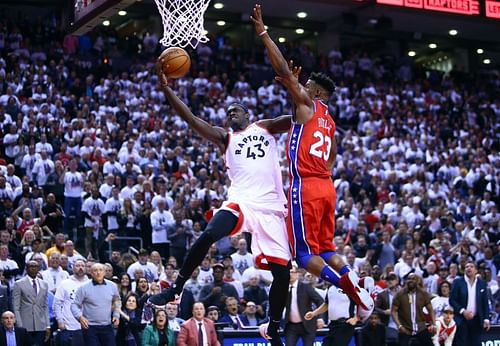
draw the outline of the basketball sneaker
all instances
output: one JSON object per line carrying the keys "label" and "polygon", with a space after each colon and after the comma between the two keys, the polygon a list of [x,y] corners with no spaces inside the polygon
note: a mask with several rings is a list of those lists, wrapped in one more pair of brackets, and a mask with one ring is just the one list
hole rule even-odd
{"label": "basketball sneaker", "polygon": [[259,326],[259,332],[262,337],[270,342],[272,346],[283,346],[283,344],[279,335],[278,329],[280,324],[276,323],[271,323],[271,327],[269,322],[263,324]]}
{"label": "basketball sneaker", "polygon": [[[374,279],[370,277],[365,277],[360,279],[359,280],[359,285],[360,287],[368,292],[372,301],[372,303],[375,299],[375,295],[374,291],[375,287]],[[360,306],[357,307],[357,315],[361,322],[365,322],[371,315],[374,309],[374,304],[373,302],[370,309],[365,309]]]}
{"label": "basketball sneaker", "polygon": [[372,311],[374,307],[374,303],[372,298],[368,292],[363,288],[359,286],[359,279],[357,275],[354,271],[350,271],[342,276],[339,281],[340,286],[345,293],[360,307],[365,310],[369,311],[370,310]]}

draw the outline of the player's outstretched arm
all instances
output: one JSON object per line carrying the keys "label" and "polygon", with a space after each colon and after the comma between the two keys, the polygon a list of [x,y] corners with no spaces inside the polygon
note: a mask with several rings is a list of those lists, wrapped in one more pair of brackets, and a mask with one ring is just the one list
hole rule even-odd
{"label": "player's outstretched arm", "polygon": [[290,130],[292,116],[290,115],[283,115],[272,119],[268,119],[262,120],[258,122],[258,125],[265,128],[266,129],[272,134],[284,133]]}
{"label": "player's outstretched arm", "polygon": [[293,66],[290,66],[275,43],[271,38],[265,29],[264,23],[262,17],[262,10],[260,5],[255,5],[251,19],[254,24],[256,32],[263,42],[266,48],[272,67],[278,76],[276,79],[284,85],[290,93],[293,100],[297,106],[302,105],[312,106],[312,101],[298,81],[298,75],[294,77]]}
{"label": "player's outstretched arm", "polygon": [[167,79],[161,67],[162,62],[158,60],[157,67],[157,71],[162,88],[169,103],[175,110],[183,120],[187,122],[189,126],[201,136],[216,144],[224,151],[225,151],[227,143],[227,138],[228,134],[226,130],[211,125],[202,119],[194,115],[186,104],[179,99],[172,89],[168,86]]}

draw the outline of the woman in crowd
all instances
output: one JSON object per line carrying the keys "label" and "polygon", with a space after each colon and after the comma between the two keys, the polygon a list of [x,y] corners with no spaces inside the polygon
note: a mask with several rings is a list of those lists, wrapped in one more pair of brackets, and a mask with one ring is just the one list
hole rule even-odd
{"label": "woman in crowd", "polygon": [[131,286],[131,280],[128,274],[123,272],[120,276],[120,280],[118,285],[118,289],[122,300],[123,301],[126,296],[132,291]]}
{"label": "woman in crowd", "polygon": [[138,305],[137,295],[133,293],[130,293],[123,299],[124,303],[122,310],[120,310],[120,321],[116,337],[117,345],[130,346],[139,346],[142,327],[141,322],[141,311]]}
{"label": "woman in crowd", "polygon": [[150,255],[150,261],[157,267],[157,271],[158,277],[164,272],[164,268],[160,254],[158,251],[152,251]]}
{"label": "woman in crowd", "polygon": [[130,198],[125,198],[123,202],[123,206],[120,211],[118,220],[120,224],[120,228],[124,228],[126,236],[135,236],[137,233],[136,224],[137,226],[137,218],[133,209],[132,202]]}
{"label": "woman in crowd", "polygon": [[449,297],[451,290],[451,285],[448,281],[443,281],[438,287],[438,296],[435,296],[431,301],[436,318],[440,317],[444,312],[444,309],[450,305],[449,302]]}
{"label": "woman in crowd", "polygon": [[172,330],[168,328],[167,317],[165,310],[156,310],[154,315],[154,319],[152,324],[148,325],[145,329],[142,338],[142,346],[175,346],[174,334]]}

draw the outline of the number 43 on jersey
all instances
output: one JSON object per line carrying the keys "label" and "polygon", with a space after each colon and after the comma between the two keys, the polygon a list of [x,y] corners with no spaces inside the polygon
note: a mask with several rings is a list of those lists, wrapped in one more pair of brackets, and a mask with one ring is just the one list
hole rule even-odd
{"label": "number 43 on jersey", "polygon": [[265,156],[265,152],[262,148],[262,144],[258,143],[260,144],[256,144],[252,147],[253,146],[248,146],[247,149],[247,158],[251,158],[255,160],[256,158],[260,158]]}

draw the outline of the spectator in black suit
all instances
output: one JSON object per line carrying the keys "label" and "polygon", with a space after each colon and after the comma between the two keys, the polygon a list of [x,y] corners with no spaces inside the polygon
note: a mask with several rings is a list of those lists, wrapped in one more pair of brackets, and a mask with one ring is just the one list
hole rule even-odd
{"label": "spectator in black suit", "polygon": [[[5,311],[2,315],[2,326],[0,330],[0,346],[14,345],[19,346],[31,346],[32,342],[30,336],[25,328],[15,326],[16,321],[14,312],[9,311]],[[15,344],[12,343],[15,339]]]}
{"label": "spectator in black suit", "polygon": [[1,285],[0,286],[0,314],[3,314],[4,312],[12,309],[12,303],[8,288],[7,286]]}
{"label": "spectator in black suit", "polygon": [[[477,267],[475,262],[469,261],[465,267],[465,273],[464,277],[454,280],[449,301],[455,312],[455,321],[457,324],[457,332],[454,343],[458,346],[478,346],[482,344],[480,338],[482,330],[488,331],[490,327],[489,315],[488,313],[487,288],[486,283],[477,276]],[[474,294],[474,301],[468,299],[470,294]]]}
{"label": "spectator in black suit", "polygon": [[288,299],[285,312],[285,333],[286,345],[296,345],[301,337],[304,346],[312,346],[315,338],[317,318],[315,317],[309,320],[305,320],[304,316],[309,311],[314,310],[313,304],[318,308],[324,301],[322,297],[316,292],[312,285],[303,283],[298,280],[298,270],[294,265],[290,271],[290,287]]}

